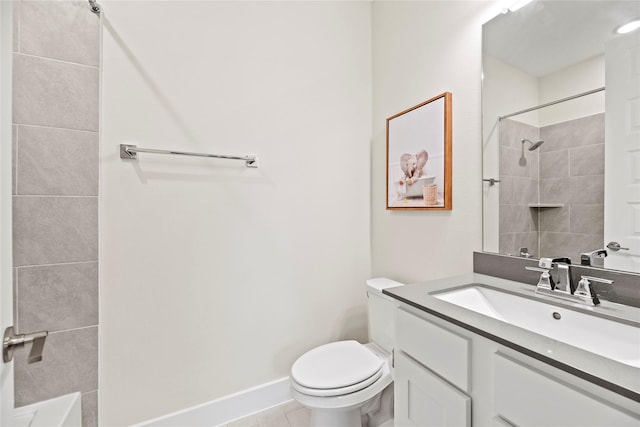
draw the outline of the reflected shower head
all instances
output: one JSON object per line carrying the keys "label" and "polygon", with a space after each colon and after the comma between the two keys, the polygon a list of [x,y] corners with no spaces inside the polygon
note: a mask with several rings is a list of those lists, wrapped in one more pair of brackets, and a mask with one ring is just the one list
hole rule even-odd
{"label": "reflected shower head", "polygon": [[533,151],[540,147],[540,146],[545,142],[541,140],[536,142],[535,143],[529,140],[530,139],[523,138],[521,142],[522,142],[522,150],[521,157],[519,161],[520,166],[525,166],[527,165],[527,161],[524,155],[524,146],[525,142],[527,142],[531,145],[528,149],[529,151]]}
{"label": "reflected shower head", "polygon": [[534,143],[528,139],[524,138],[526,139],[522,139],[522,143],[524,147],[524,143],[527,142],[531,145],[530,146],[528,149],[529,151],[533,151],[540,147],[544,142],[543,140],[538,141]]}

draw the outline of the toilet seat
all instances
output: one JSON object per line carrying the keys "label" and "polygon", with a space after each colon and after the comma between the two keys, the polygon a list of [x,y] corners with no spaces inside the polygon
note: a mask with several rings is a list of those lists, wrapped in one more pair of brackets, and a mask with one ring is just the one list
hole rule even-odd
{"label": "toilet seat", "polygon": [[293,388],[300,392],[311,396],[326,397],[334,397],[356,392],[361,390],[369,386],[379,379],[383,373],[381,368],[380,370],[370,377],[358,383],[348,386],[339,388],[327,389],[308,388],[299,384],[294,380],[292,383]]}
{"label": "toilet seat", "polygon": [[341,341],[327,344],[313,349],[302,355],[293,365],[291,371],[292,384],[293,388],[304,394],[323,397],[338,396],[362,390],[377,381],[382,375],[382,368],[386,361],[379,357],[366,347],[356,341]]}
{"label": "toilet seat", "polygon": [[[381,375],[376,381],[360,390],[351,393],[333,396],[317,396],[313,394],[318,391],[314,389],[307,390],[307,393],[298,391],[296,387],[302,387],[290,376],[290,387],[291,396],[297,401],[314,411],[331,410],[336,409],[342,411],[361,406],[365,402],[374,397],[393,382],[390,360],[392,356],[371,343],[363,345],[384,361],[381,372]],[[327,425],[334,425],[330,423]]]}

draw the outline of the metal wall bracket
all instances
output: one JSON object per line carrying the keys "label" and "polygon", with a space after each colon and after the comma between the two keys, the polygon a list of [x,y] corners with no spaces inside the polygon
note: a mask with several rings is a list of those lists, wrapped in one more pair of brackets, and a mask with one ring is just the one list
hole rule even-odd
{"label": "metal wall bracket", "polygon": [[131,148],[135,148],[136,146],[134,145],[120,144],[120,158],[125,159],[137,159],[137,152],[135,151],[130,151]]}
{"label": "metal wall bracket", "polygon": [[100,5],[98,4],[96,0],[88,0],[88,1],[90,5],[90,10],[94,13],[98,15],[100,15],[101,9]]}
{"label": "metal wall bracket", "polygon": [[3,362],[7,363],[12,360],[16,347],[22,347],[28,343],[33,343],[28,358],[28,363],[40,362],[42,359],[42,354],[46,338],[48,335],[48,331],[43,331],[27,334],[14,334],[14,327],[10,326],[4,330],[3,345]]}

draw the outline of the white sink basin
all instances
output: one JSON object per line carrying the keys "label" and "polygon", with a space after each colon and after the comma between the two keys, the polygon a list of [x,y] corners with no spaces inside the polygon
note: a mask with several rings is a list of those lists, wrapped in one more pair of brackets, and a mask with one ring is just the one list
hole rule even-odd
{"label": "white sink basin", "polygon": [[435,294],[434,297],[493,318],[553,339],[634,367],[640,367],[640,327],[634,326],[563,308],[540,301],[482,286],[472,285]]}

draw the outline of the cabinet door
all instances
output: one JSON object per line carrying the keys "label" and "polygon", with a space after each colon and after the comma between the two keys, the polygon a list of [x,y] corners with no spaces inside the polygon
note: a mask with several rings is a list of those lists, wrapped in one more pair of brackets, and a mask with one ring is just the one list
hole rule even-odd
{"label": "cabinet door", "polygon": [[395,355],[395,427],[409,426],[424,427],[469,427],[471,423],[471,398],[454,387],[403,353],[398,351]]}

